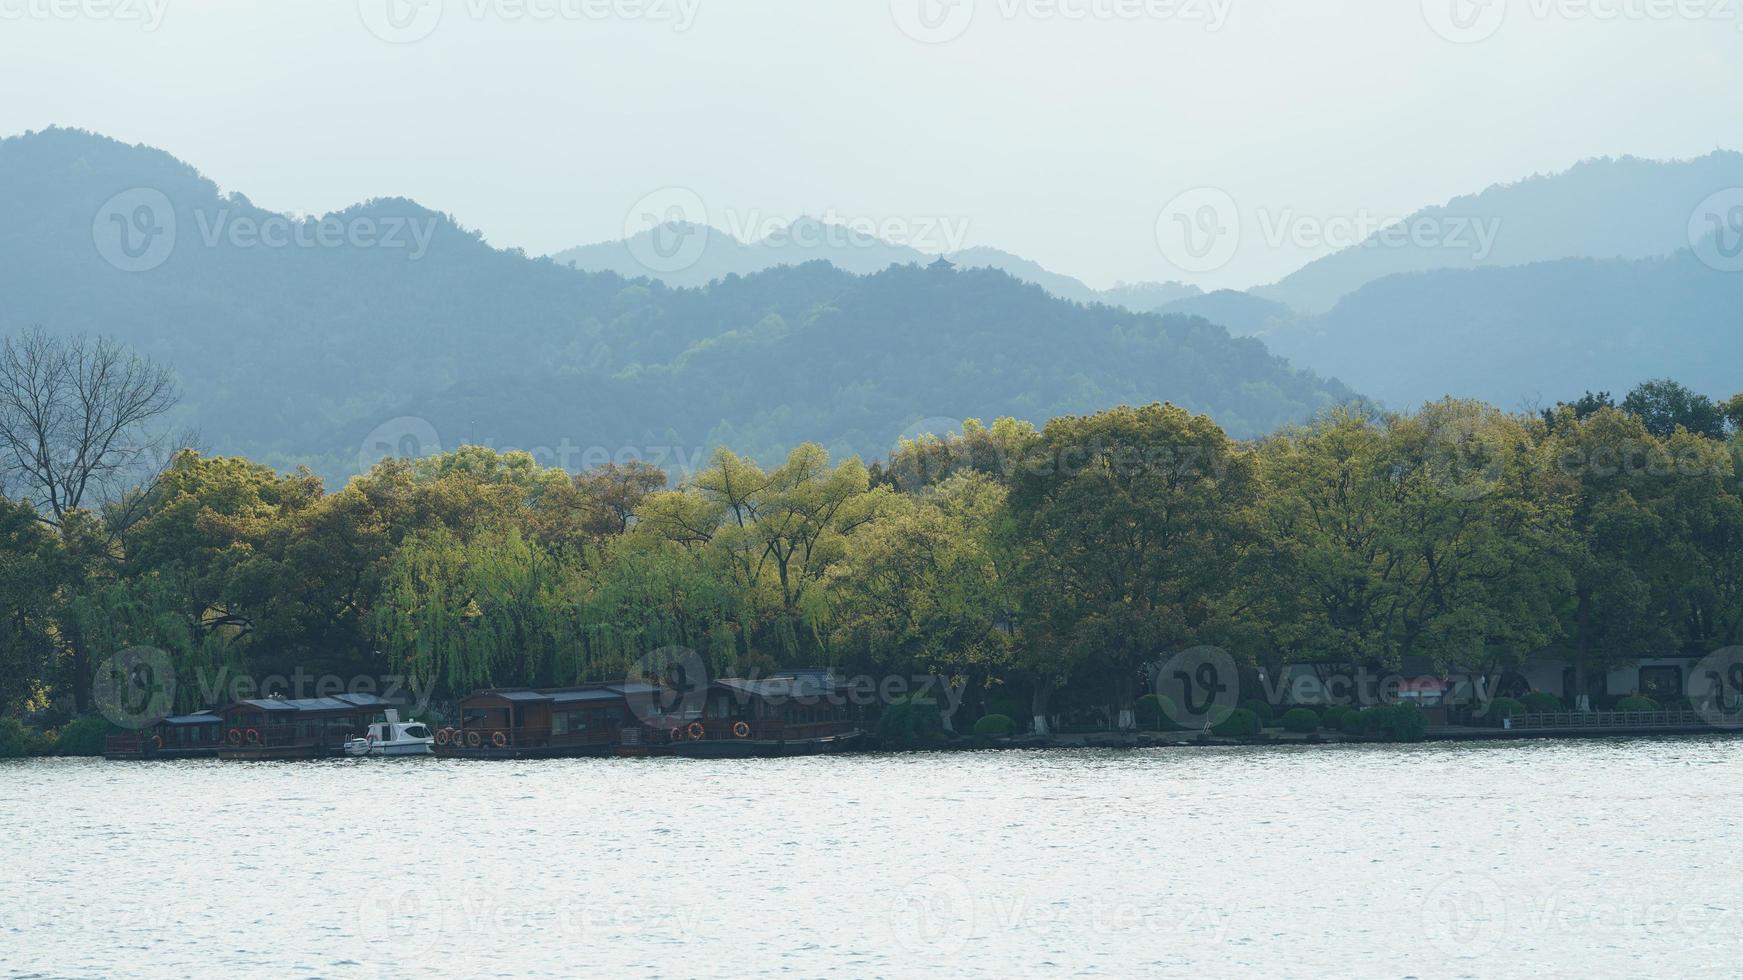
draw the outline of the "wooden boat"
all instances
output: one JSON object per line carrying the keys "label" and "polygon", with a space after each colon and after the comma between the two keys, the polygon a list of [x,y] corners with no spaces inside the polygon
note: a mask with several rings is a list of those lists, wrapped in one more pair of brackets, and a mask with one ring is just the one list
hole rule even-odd
{"label": "wooden boat", "polygon": [[203,712],[194,714],[171,716],[140,732],[111,736],[106,739],[104,757],[113,760],[212,758],[217,756],[220,748],[222,719],[216,713]]}
{"label": "wooden boat", "polygon": [[266,698],[242,700],[217,712],[222,719],[222,742],[217,755],[220,759],[255,761],[307,759],[344,756],[346,743],[365,735],[370,725],[385,720],[386,711],[399,706],[371,694],[342,694],[331,697],[303,699]]}

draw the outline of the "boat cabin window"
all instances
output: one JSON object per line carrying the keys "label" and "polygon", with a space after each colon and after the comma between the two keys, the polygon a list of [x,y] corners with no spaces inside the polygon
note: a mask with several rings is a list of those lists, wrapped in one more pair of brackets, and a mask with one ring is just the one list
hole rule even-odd
{"label": "boat cabin window", "polygon": [[405,735],[411,739],[422,739],[430,737],[428,728],[419,725],[417,726],[411,726],[405,729]]}

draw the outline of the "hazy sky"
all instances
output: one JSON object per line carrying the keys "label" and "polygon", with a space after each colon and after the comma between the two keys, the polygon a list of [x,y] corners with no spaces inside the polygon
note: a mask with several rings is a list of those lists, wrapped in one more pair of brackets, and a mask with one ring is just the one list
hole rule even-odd
{"label": "hazy sky", "polygon": [[1560,169],[1592,155],[1690,156],[1743,144],[1743,0],[1273,0],[421,0],[165,0],[0,0],[0,133],[67,124],[162,147],[266,208],[320,214],[372,196],[403,195],[452,214],[497,245],[541,253],[619,236],[645,196],[669,187],[693,189],[717,226],[747,233],[809,213],[872,225],[929,251],[960,243],[1004,247],[1091,282],[1181,278],[1212,288],[1277,279],[1328,246],[1246,233],[1238,251],[1186,272],[1170,261],[1168,209],[1224,192],[1248,221],[1331,226],[1392,218],[1492,183]]}

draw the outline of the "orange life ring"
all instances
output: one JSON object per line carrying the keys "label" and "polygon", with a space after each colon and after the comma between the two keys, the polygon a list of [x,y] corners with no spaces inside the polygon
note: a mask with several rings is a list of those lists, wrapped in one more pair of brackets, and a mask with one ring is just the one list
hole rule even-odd
{"label": "orange life ring", "polygon": [[444,728],[437,731],[435,735],[435,740],[438,745],[447,745],[450,741],[452,737],[452,729]]}
{"label": "orange life ring", "polygon": [[699,721],[692,721],[687,728],[689,737],[696,740],[700,740],[704,738],[706,734],[706,727]]}
{"label": "orange life ring", "polygon": [[669,732],[669,740],[673,742],[678,742],[683,740],[684,736],[684,732],[682,728],[678,727],[673,727]]}
{"label": "orange life ring", "polygon": [[492,734],[492,741],[496,748],[505,748],[508,743],[508,739],[505,733],[500,730]]}
{"label": "orange life ring", "polygon": [[157,734],[152,737],[152,743],[155,748],[162,749],[164,746],[164,741],[161,734]]}
{"label": "orange life ring", "polygon": [[257,729],[251,728],[245,732],[245,740],[248,744],[253,745],[259,744],[261,740],[261,735]]}
{"label": "orange life ring", "polygon": [[742,739],[749,737],[751,730],[747,722],[741,720],[734,723],[732,727],[732,731],[735,737]]}
{"label": "orange life ring", "polygon": [[474,730],[467,733],[466,737],[468,746],[475,748],[479,747],[482,743],[482,737],[480,733]]}
{"label": "orange life ring", "polygon": [[241,745],[243,738],[242,731],[238,728],[232,728],[227,732],[226,739],[231,745]]}

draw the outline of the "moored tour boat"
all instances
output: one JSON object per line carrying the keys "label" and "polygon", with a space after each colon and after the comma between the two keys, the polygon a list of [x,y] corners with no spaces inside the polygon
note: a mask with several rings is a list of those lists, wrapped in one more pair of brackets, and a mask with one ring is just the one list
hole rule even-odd
{"label": "moored tour boat", "polygon": [[344,754],[349,757],[402,757],[434,755],[436,739],[428,726],[415,720],[401,721],[396,710],[387,709],[384,721],[372,723],[364,736],[348,740],[343,746]]}

